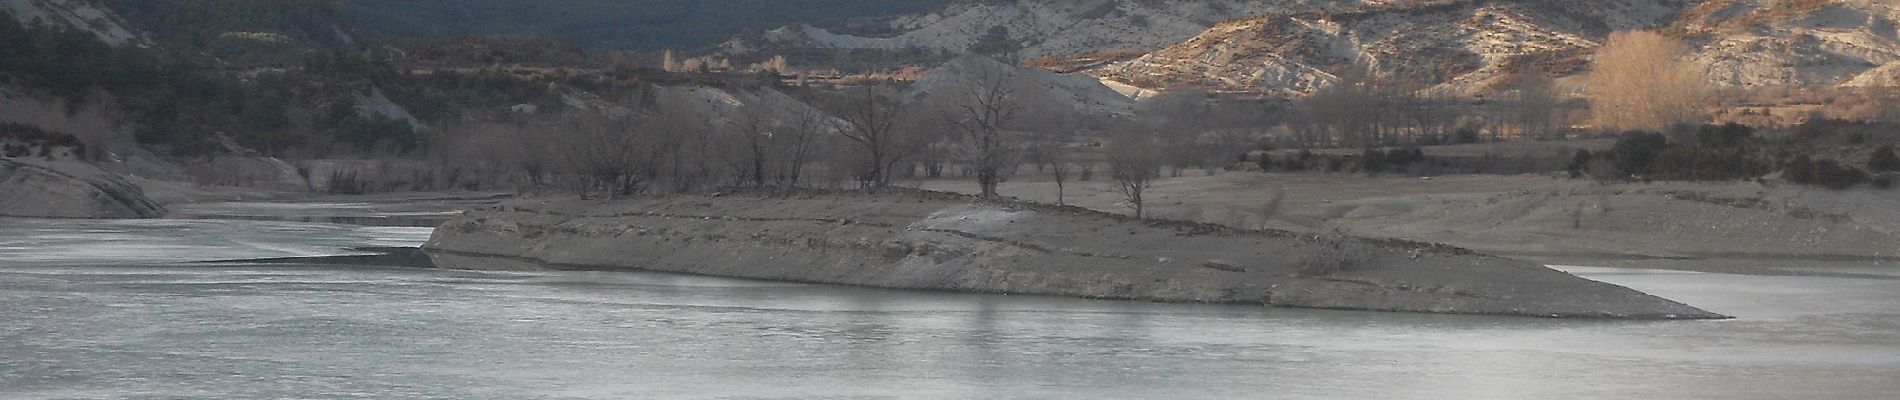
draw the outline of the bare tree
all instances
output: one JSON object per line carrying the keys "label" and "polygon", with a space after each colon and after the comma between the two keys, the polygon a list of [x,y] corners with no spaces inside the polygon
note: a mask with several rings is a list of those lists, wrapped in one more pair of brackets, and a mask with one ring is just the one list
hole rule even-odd
{"label": "bare tree", "polygon": [[900,121],[908,110],[905,104],[895,95],[882,88],[870,87],[860,87],[847,90],[824,104],[830,112],[846,124],[839,134],[860,147],[865,157],[859,173],[861,181],[868,186],[886,186],[891,182],[892,170],[901,159],[920,150],[924,143],[900,129]]}
{"label": "bare tree", "polygon": [[739,178],[743,183],[749,183],[755,186],[765,186],[767,179],[767,168],[771,161],[775,137],[778,133],[779,125],[771,111],[760,101],[754,101],[740,106],[738,117],[731,129],[738,137],[738,144],[742,149],[742,155],[732,169],[742,174]]}
{"label": "bare tree", "polygon": [[1297,108],[1307,134],[1312,135],[1304,145],[1322,144],[1335,141],[1341,145],[1351,147],[1368,147],[1376,145],[1378,137],[1378,122],[1382,117],[1375,86],[1368,69],[1362,66],[1354,66],[1339,72],[1335,81],[1299,101]]}
{"label": "bare tree", "polygon": [[975,172],[982,197],[997,197],[997,185],[1006,180],[1016,161],[1016,146],[1006,136],[1005,128],[1023,109],[1019,102],[1017,91],[1018,80],[1015,71],[988,71],[981,76],[958,87],[938,112],[960,133],[961,142],[958,147],[961,157]]}
{"label": "bare tree", "polygon": [[1111,144],[1108,154],[1109,169],[1116,182],[1115,190],[1123,196],[1127,206],[1133,210],[1137,218],[1146,218],[1145,205],[1145,193],[1152,183],[1161,164],[1157,149],[1157,142],[1152,135],[1136,134],[1128,134]]}
{"label": "bare tree", "polygon": [[1514,89],[1517,98],[1515,110],[1516,118],[1525,139],[1555,139],[1560,132],[1556,116],[1560,101],[1551,78],[1541,71],[1532,71],[1521,76]]}
{"label": "bare tree", "polygon": [[798,184],[809,157],[818,146],[818,140],[828,125],[827,117],[814,108],[803,108],[773,136],[774,148],[783,153],[778,158],[781,162],[776,175],[778,184],[785,187],[793,187]]}
{"label": "bare tree", "polygon": [[643,191],[654,166],[652,149],[659,142],[651,130],[643,129],[644,121],[635,119],[615,119],[600,113],[584,112],[566,119],[560,123],[559,136],[554,137],[558,151],[562,156],[562,169],[574,178],[572,183],[576,192],[586,198],[596,189],[605,190],[609,196],[633,194]]}
{"label": "bare tree", "polygon": [[466,187],[472,185],[497,185],[513,179],[516,189],[532,189],[540,186],[547,170],[547,140],[535,136],[530,126],[523,122],[454,122],[442,124],[432,131],[427,156],[435,175],[433,186],[439,188]]}
{"label": "bare tree", "polygon": [[1162,162],[1171,169],[1171,176],[1180,177],[1185,168],[1205,165],[1207,155],[1201,139],[1210,127],[1212,108],[1206,92],[1196,89],[1185,88],[1171,90],[1143,101],[1137,108],[1138,119],[1145,130],[1158,133],[1157,153],[1163,157]]}
{"label": "bare tree", "polygon": [[720,174],[718,161],[725,157],[716,151],[729,150],[717,145],[717,135],[711,114],[689,96],[665,95],[646,105],[644,123],[641,128],[655,145],[651,147],[655,167],[648,175],[655,178],[664,178],[670,190],[677,193],[693,192],[707,185],[712,178]]}
{"label": "bare tree", "polygon": [[1065,186],[1075,168],[1073,164],[1073,152],[1068,147],[1068,140],[1064,137],[1060,137],[1056,132],[1039,133],[1031,151],[1037,156],[1035,161],[1046,168],[1057,188],[1057,204],[1066,204],[1065,195]]}
{"label": "bare tree", "polygon": [[1606,44],[1598,49],[1591,73],[1588,78],[1588,91],[1597,125],[1602,128],[1619,130],[1634,129],[1661,131],[1679,124],[1703,122],[1707,120],[1705,105],[1709,98],[1710,84],[1705,71],[1688,59],[1689,49],[1682,41],[1651,31],[1613,32]]}

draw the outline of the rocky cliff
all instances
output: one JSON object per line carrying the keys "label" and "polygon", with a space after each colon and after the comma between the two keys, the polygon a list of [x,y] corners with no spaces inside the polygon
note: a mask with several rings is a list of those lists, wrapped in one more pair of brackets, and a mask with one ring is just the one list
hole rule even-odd
{"label": "rocky cliff", "polygon": [[51,162],[0,159],[0,216],[42,218],[156,218],[165,215],[164,207],[147,197],[140,188],[111,173],[85,163],[67,161]]}
{"label": "rocky cliff", "polygon": [[[1025,203],[991,202],[932,192],[779,195],[759,193],[718,196],[679,196],[604,202],[566,200],[516,201],[494,209],[469,213],[440,227],[424,248],[440,267],[479,270],[634,270],[890,288],[1068,296],[1174,302],[1209,302],[1340,309],[1536,316],[1665,319],[1718,318],[1722,316],[1618,286],[1584,279],[1536,265],[1437,245],[1400,241],[1320,240],[1277,231],[1239,231],[1215,225],[1143,221],[1081,209]],[[1317,272],[1299,267],[1304,259],[1345,259],[1338,272]]]}

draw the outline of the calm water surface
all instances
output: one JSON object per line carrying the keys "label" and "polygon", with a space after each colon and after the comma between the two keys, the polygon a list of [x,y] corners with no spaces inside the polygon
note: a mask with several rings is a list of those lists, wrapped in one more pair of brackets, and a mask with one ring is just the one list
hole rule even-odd
{"label": "calm water surface", "polygon": [[503,399],[683,398],[690,399],[1074,398],[1759,399],[1813,398],[1888,399],[1900,397],[1900,280],[1776,277],[1565,267],[1579,275],[1625,285],[1741,318],[1729,321],[1627,322],[1371,313],[1097,301],[1060,298],[903,292],[653,274],[599,273],[474,273],[400,268],[188,263],[205,260],[346,254],[355,246],[416,246],[429,229],[368,227],[302,222],[175,220],[139,221],[0,220],[0,399],[106,398],[458,398]]}

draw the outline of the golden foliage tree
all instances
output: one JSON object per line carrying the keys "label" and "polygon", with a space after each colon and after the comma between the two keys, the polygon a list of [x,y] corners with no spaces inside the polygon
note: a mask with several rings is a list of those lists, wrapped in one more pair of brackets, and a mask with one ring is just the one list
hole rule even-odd
{"label": "golden foliage tree", "polygon": [[1606,44],[1598,50],[1592,71],[1588,78],[1588,94],[1598,127],[1608,129],[1661,131],[1674,125],[1706,122],[1706,106],[1710,91],[1710,81],[1703,70],[1689,59],[1689,47],[1679,40],[1649,31],[1613,32]]}

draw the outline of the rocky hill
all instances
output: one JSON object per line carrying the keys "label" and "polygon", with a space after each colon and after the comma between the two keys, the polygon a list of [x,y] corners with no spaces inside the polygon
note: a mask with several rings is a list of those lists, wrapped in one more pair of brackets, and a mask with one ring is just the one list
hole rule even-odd
{"label": "rocky hill", "polygon": [[918,49],[956,53],[976,48],[990,53],[1013,52],[1024,58],[1115,51],[1147,52],[1185,40],[1221,21],[1262,13],[1317,9],[1319,4],[1341,3],[1346,1],[1305,0],[1271,1],[1221,0],[1025,0],[962,2],[931,13],[896,18],[888,22],[889,29],[900,33],[888,36],[854,35],[805,26],[790,26],[734,39],[721,45],[717,51],[728,56],[812,49]]}
{"label": "rocky hill", "polygon": [[[1900,64],[1900,32],[1896,32],[1896,21],[1900,21],[1900,3],[1887,0],[1710,0],[1682,13],[1674,26],[1701,46],[1697,60],[1708,66],[1712,78],[1719,84],[1730,86],[1831,85],[1845,84],[1863,86],[1880,82],[1879,76],[1892,76],[1893,66],[1880,73],[1876,67]],[[1867,79],[1855,79],[1871,72]]]}
{"label": "rocky hill", "polygon": [[1132,60],[1105,66],[1093,72],[1106,78],[1145,87],[1195,85],[1219,89],[1295,93],[1310,91],[1335,79],[1334,74],[1353,65],[1368,65],[1377,75],[1459,91],[1482,90],[1526,69],[1568,73],[1580,71],[1590,51],[1613,30],[1650,29],[1662,26],[1680,5],[1648,0],[1611,0],[1607,1],[1456,1],[1403,5],[1371,5],[1335,12],[1277,13],[1223,23],[1194,38]]}
{"label": "rocky hill", "polygon": [[1046,64],[1148,89],[1193,85],[1225,90],[1298,94],[1329,83],[1343,67],[1369,64],[1376,74],[1453,93],[1479,93],[1492,90],[1528,70],[1571,76],[1588,70],[1593,50],[1617,30],[1660,30],[1691,42],[1715,84],[1727,86],[1869,86],[1889,82],[1900,56],[1900,4],[1884,0],[1505,0],[1346,1],[1108,0],[1063,1],[1026,0],[958,3],[937,12],[892,19],[886,35],[853,35],[804,26],[792,26],[732,39],[716,51],[729,57],[815,49],[917,50],[942,53],[1012,53],[1024,59],[1047,57],[1080,59],[1086,62]]}
{"label": "rocky hill", "polygon": [[1587,71],[1590,56],[1612,30],[1660,29],[1683,38],[1697,48],[1696,59],[1707,67],[1715,84],[1729,86],[1839,85],[1854,82],[1879,82],[1877,76],[1855,81],[1856,77],[1896,60],[1896,4],[1882,1],[1653,0],[1537,1],[1460,0],[1397,4],[1363,5],[1351,9],[1318,13],[1275,13],[1224,23],[1180,44],[1093,71],[1101,77],[1147,87],[1195,85],[1234,90],[1300,93],[1334,80],[1333,73],[1352,65],[1370,65],[1377,74],[1460,93],[1484,92],[1511,81],[1519,72],[1536,71],[1565,75]]}

